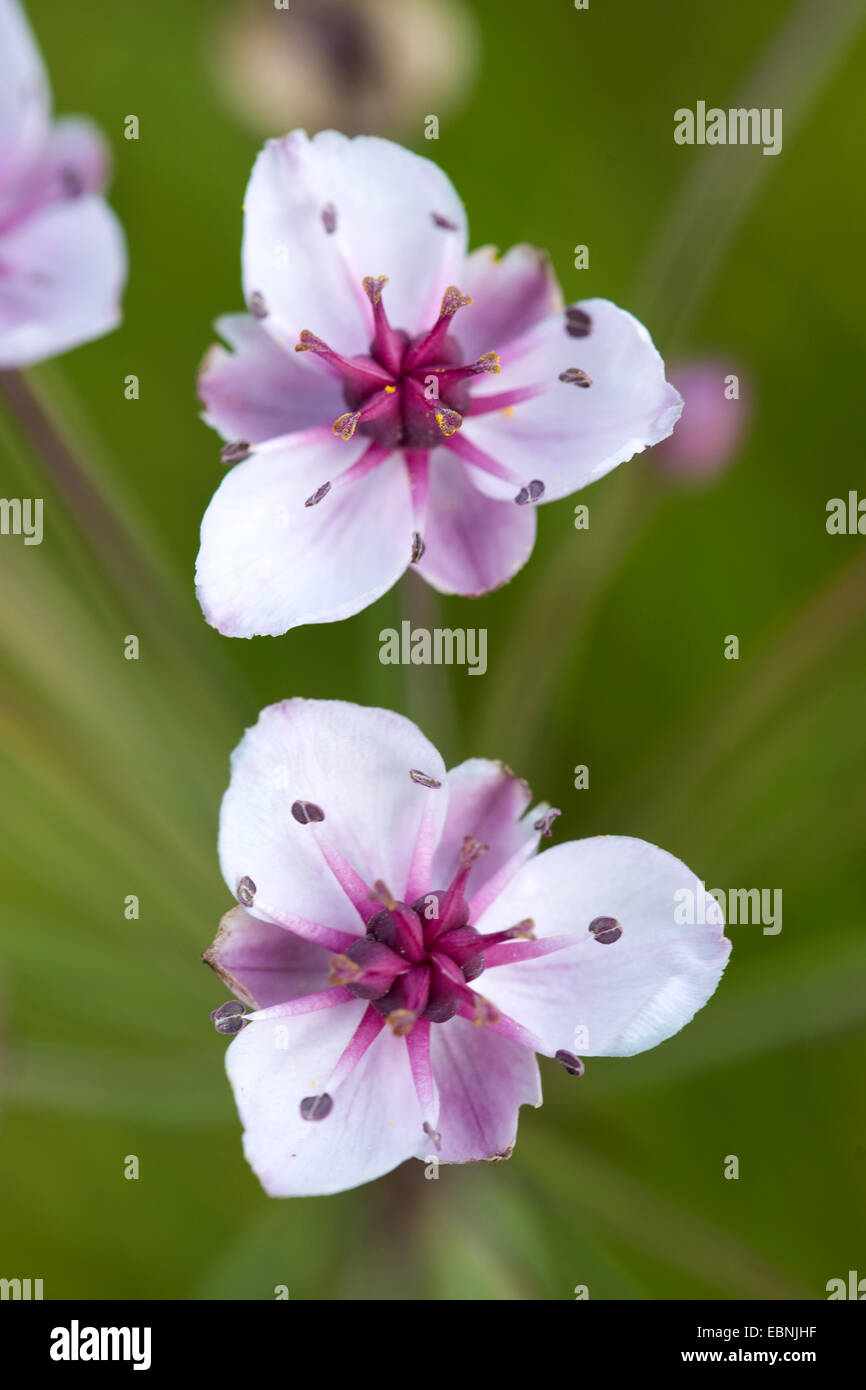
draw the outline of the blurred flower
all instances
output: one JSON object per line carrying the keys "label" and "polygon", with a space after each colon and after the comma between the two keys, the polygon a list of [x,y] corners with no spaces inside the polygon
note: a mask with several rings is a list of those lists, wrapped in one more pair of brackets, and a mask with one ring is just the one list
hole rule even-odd
{"label": "blurred flower", "polygon": [[676,431],[652,453],[650,462],[665,476],[682,482],[699,484],[713,480],[733,461],[741,444],[750,415],[750,391],[742,376],[727,363],[711,359],[693,359],[670,368],[671,380],[683,398],[683,412]]}
{"label": "blurred flower", "polygon": [[50,91],[46,74],[26,18],[16,0],[0,0],[0,369],[27,366],[111,331],[120,321],[119,299],[126,277],[126,251],[120,224],[100,194],[107,179],[106,145],[94,126],[82,118],[65,118],[52,123]]}
{"label": "blurred flower", "polygon": [[500,261],[489,246],[467,256],[466,214],[451,183],[437,166],[388,141],[329,132],[310,140],[302,131],[266,144],[255,165],[245,200],[243,279],[249,314],[226,317],[216,325],[235,352],[211,349],[198,382],[207,421],[229,441],[222,460],[239,463],[223,481],[204,516],[197,572],[199,598],[208,621],[228,636],[276,635],[300,624],[339,620],[359,611],[387,591],[411,563],[438,590],[476,596],[507,582],[527,561],[535,540],[535,503],[564,497],[671,433],[682,405],[646,330],[626,312],[599,298],[565,309],[546,256],[523,244]]}
{"label": "blurred flower", "polygon": [[213,65],[219,87],[247,124],[264,136],[302,124],[314,129],[333,125],[352,134],[370,130],[394,135],[419,126],[430,113],[443,117],[461,98],[476,67],[476,30],[469,11],[456,0],[293,0],[290,10],[276,10],[272,3],[246,4],[226,10],[217,28]]}
{"label": "blurred flower", "polygon": [[[245,1154],[269,1195],[331,1194],[377,1178],[411,1157],[457,1162],[508,1157],[515,1141],[519,1106],[542,1103],[536,1052],[555,1057],[574,1076],[584,1071],[576,1046],[587,1055],[634,1055],[677,1033],[715,991],[730,952],[717,906],[680,861],[641,840],[607,836],[563,844],[535,857],[557,813],[542,804],[530,810],[530,788],[502,764],[475,758],[447,773],[440,755],[409,720],[395,713],[338,702],[294,700],[266,708],[233,755],[231,780],[221,811],[219,845],[223,876],[241,904],[226,915],[206,959],[238,998],[213,1010],[218,1032],[238,1034],[227,1051],[227,1068],[245,1130]],[[674,903],[697,888],[699,925],[677,925]],[[484,975],[484,995],[472,986]]]}

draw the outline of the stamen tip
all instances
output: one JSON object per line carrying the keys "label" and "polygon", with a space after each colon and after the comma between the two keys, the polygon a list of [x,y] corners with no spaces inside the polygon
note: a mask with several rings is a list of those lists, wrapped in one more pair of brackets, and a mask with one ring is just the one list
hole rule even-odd
{"label": "stamen tip", "polygon": [[327,496],[331,489],[331,483],[328,481],[321,485],[304,503],[305,507],[311,507],[316,505],[322,501]]}
{"label": "stamen tip", "polygon": [[585,1068],[583,1061],[574,1054],[564,1049],[560,1049],[555,1054],[555,1058],[565,1069],[570,1075],[581,1076],[584,1074]]}
{"label": "stamen tip", "polygon": [[372,305],[375,307],[380,303],[382,292],[389,279],[388,275],[382,275],[377,277],[368,276],[363,279],[362,283],[364,290]]}
{"label": "stamen tip", "polygon": [[302,1119],[310,1121],[320,1121],[327,1117],[333,1109],[333,1101],[330,1095],[324,1092],[319,1095],[305,1097],[300,1104],[300,1112]]}
{"label": "stamen tip", "polygon": [[256,885],[252,879],[248,876],[244,876],[239,880],[236,890],[236,895],[239,901],[243,906],[250,907],[253,905],[256,893]]}
{"label": "stamen tip", "polygon": [[324,821],[325,815],[322,809],[314,803],[303,800],[296,800],[291,806],[291,813],[293,817],[299,824],[318,823]]}

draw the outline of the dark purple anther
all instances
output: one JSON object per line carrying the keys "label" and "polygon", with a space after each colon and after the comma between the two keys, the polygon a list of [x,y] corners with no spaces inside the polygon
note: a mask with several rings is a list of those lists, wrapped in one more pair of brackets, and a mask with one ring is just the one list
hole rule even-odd
{"label": "dark purple anther", "polygon": [[305,507],[311,507],[318,504],[327,496],[331,489],[331,482],[325,482],[309,497],[305,501]]}
{"label": "dark purple anther", "polygon": [[457,231],[458,227],[456,223],[434,211],[431,215],[435,225],[441,229],[449,231]]}
{"label": "dark purple anther", "polygon": [[417,784],[432,789],[437,789],[441,787],[441,782],[426,774],[420,771],[412,769],[409,773],[411,780]]}
{"label": "dark purple anther", "polygon": [[291,807],[291,813],[293,817],[299,824],[319,823],[325,820],[325,814],[320,807],[310,801],[296,800]]}
{"label": "dark purple anther", "polygon": [[514,500],[519,505],[526,505],[530,503],[538,501],[543,495],[545,491],[545,484],[540,480],[536,479],[531,481],[528,485],[520,489]]}
{"label": "dark purple anther", "polygon": [[587,373],[581,369],[577,368],[569,368],[560,374],[558,379],[562,382],[573,384],[587,389],[592,383],[591,379]]}
{"label": "dark purple anther", "polygon": [[430,1123],[425,1121],[423,1125],[423,1131],[431,1140],[437,1151],[441,1150],[441,1136],[439,1132],[435,1131]]}
{"label": "dark purple anther", "polygon": [[540,833],[543,837],[552,838],[552,827],[554,820],[561,815],[561,810],[552,807],[544,816],[534,823],[534,829]]}
{"label": "dark purple anther", "polygon": [[578,1057],[569,1051],[560,1049],[555,1054],[555,1058],[565,1069],[570,1075],[579,1076],[583,1075],[585,1069],[583,1061]]}
{"label": "dark purple anther", "polygon": [[325,1119],[331,1112],[333,1108],[333,1100],[326,1092],[319,1095],[306,1097],[300,1102],[300,1113],[302,1118],[309,1121],[319,1121]]}
{"label": "dark purple anther", "polygon": [[238,1033],[246,1026],[245,1013],[245,1007],[239,1000],[229,1000],[211,1012],[210,1017],[217,1032],[223,1035],[232,1035]]}
{"label": "dark purple anther", "polygon": [[622,927],[616,919],[606,916],[594,918],[587,928],[595,940],[603,944],[613,944],[622,936]]}
{"label": "dark purple anther", "polygon": [[248,876],[244,876],[237,885],[236,894],[239,902],[246,907],[251,907],[254,902],[256,891],[256,886],[252,879]]}
{"label": "dark purple anther", "polygon": [[591,334],[592,322],[590,315],[577,306],[571,306],[565,310],[565,325],[567,334],[572,337],[583,338]]}
{"label": "dark purple anther", "polygon": [[224,464],[233,464],[244,460],[249,457],[252,451],[251,445],[245,441],[235,441],[225,445],[221,450],[220,456],[221,460]]}
{"label": "dark purple anther", "polygon": [[411,555],[411,563],[417,563],[421,559],[425,551],[426,547],[420,533],[416,532],[413,535]]}
{"label": "dark purple anther", "polygon": [[252,317],[259,320],[267,317],[268,312],[265,301],[262,294],[255,290],[249,297],[248,304],[248,310]]}
{"label": "dark purple anther", "polygon": [[336,231],[337,223],[337,217],[336,208],[330,202],[323,207],[321,215],[324,228],[329,235]]}

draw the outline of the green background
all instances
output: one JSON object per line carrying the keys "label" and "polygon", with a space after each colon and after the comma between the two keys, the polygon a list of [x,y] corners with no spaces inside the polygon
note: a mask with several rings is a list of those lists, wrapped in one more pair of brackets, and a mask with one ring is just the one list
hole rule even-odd
{"label": "green background", "polygon": [[[9,414],[0,415],[3,495],[46,498],[43,546],[0,540],[3,923],[0,974],[0,1276],[43,1277],[46,1298],[269,1298],[280,1283],[296,1298],[570,1299],[580,1283],[596,1298],[824,1298],[827,1280],[865,1267],[864,896],[866,537],[826,534],[826,501],[864,484],[862,367],[866,316],[862,155],[863,4],[623,0],[576,11],[569,0],[474,0],[483,44],[476,84],[435,145],[423,141],[423,110],[406,139],[445,167],[467,203],[473,244],[530,241],[550,250],[568,300],[603,294],[640,315],[668,360],[714,351],[752,385],[752,428],[735,464],[717,484],[697,491],[661,485],[646,454],[586,491],[591,529],[576,532],[568,501],[541,508],[536,553],[512,584],[485,600],[440,599],[413,578],[351,621],[250,642],[226,640],[203,623],[191,585],[200,516],[221,475],[217,437],[198,420],[193,378],[217,314],[240,307],[241,198],[258,143],[224,106],[203,59],[217,7],[212,3],[34,3],[30,7],[61,111],[87,110],[106,130],[117,160],[110,198],[128,233],[132,269],[121,330],[27,375],[80,459],[80,471],[47,468]],[[634,1060],[591,1059],[581,1081],[543,1061],[544,1109],[524,1112],[510,1162],[443,1169],[434,1183],[417,1163],[354,1193],[300,1201],[268,1200],[242,1157],[238,1120],[208,1013],[226,993],[198,958],[230,901],[215,858],[216,822],[231,750],[263,705],[294,694],[344,698],[408,712],[454,763],[474,754],[503,758],[562,810],[557,839],[609,832],[638,835],[672,850],[713,886],[783,888],[783,932],[734,926],[731,964],[715,998],[684,1033]],[[381,666],[377,633],[403,619],[488,628],[489,672]],[[675,146],[673,110],[697,102],[785,108],[783,152]],[[141,140],[123,140],[123,118],[139,115]],[[128,633],[141,637],[140,661],[122,659]],[[573,269],[574,244],[590,246],[590,269]],[[740,636],[740,661],[723,659],[725,635]],[[126,374],[140,376],[141,400],[124,400]],[[590,766],[590,789],[573,789],[575,764]],[[124,898],[140,897],[140,921],[124,920]],[[122,1176],[128,1154],[140,1157],[139,1181]],[[740,1159],[739,1181],[722,1176],[728,1154]]]}

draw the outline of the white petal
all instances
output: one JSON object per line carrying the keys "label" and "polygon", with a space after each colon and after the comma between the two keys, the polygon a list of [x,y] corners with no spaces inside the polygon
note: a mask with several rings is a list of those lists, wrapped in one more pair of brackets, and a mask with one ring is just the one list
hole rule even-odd
{"label": "white petal", "polygon": [[127,267],[124,237],[115,215],[101,197],[90,195],[46,206],[0,235],[0,369],[30,365],[111,331],[120,321],[120,299]]}
{"label": "white petal", "polygon": [[47,133],[50,118],[51,98],[46,72],[33,35],[18,0],[0,0],[0,209],[4,204],[4,191],[16,182],[22,170],[27,167]]}
{"label": "white petal", "polygon": [[222,804],[219,839],[220,862],[226,883],[234,895],[241,878],[249,876],[256,885],[256,914],[264,903],[309,920],[362,935],[362,922],[322,860],[314,824],[301,825],[290,814],[295,800],[311,801],[326,813],[321,831],[369,885],[381,878],[398,897],[404,892],[413,852],[423,819],[432,817],[432,831],[438,836],[446,810],[447,789],[422,787],[408,775],[414,769],[444,784],[446,771],[440,755],[409,720],[388,711],[339,702],[296,699],[266,708],[233,753],[231,782]]}
{"label": "white petal", "polygon": [[[535,921],[537,937],[562,935],[574,941],[573,947],[540,958],[485,971],[482,992],[495,1004],[537,1035],[550,1055],[561,1049],[585,1055],[630,1055],[652,1047],[679,1031],[715,992],[730,951],[716,905],[686,866],[669,854],[645,842],[627,837],[602,836],[556,846],[527,863],[477,924],[481,932],[502,930],[530,916]],[[710,919],[703,925],[681,925],[674,919],[683,889],[698,894],[697,915]],[[597,917],[614,917],[623,928],[620,940],[602,945],[587,929]]]}
{"label": "white petal", "polygon": [[[293,339],[306,328],[343,354],[367,353],[372,335],[372,312],[361,285],[364,276],[389,276],[383,299],[392,325],[415,334],[433,325],[444,289],[457,280],[466,247],[465,213],[449,180],[436,165],[387,140],[365,136],[349,139],[334,131],[323,131],[311,140],[300,130],[280,141],[269,141],[256,161],[246,196],[242,261],[245,294],[261,293],[268,311],[267,329]],[[322,216],[326,208],[332,210],[337,229],[329,233]],[[454,225],[454,230],[438,225],[434,217]]]}
{"label": "white petal", "polygon": [[333,1109],[326,1118],[310,1122],[299,1115],[302,1099],[325,1091],[328,1077],[368,1007],[359,1000],[311,1014],[248,1025],[227,1049],[226,1066],[244,1128],[244,1152],[267,1192],[272,1196],[301,1196],[330,1194],[353,1188],[383,1175],[414,1154],[424,1124],[410,1071],[406,1044],[385,1028],[333,1096]]}
{"label": "white petal", "polygon": [[395,453],[358,481],[334,490],[316,505],[307,507],[304,502],[325,483],[333,480],[362,455],[370,442],[357,435],[348,444],[325,432],[324,438],[305,443],[300,437],[256,453],[226,474],[202,521],[196,581],[200,601],[207,620],[227,636],[279,635],[300,624],[338,621],[362,610],[393,586],[410,562],[413,526],[409,481],[402,455]]}
{"label": "white petal", "polygon": [[540,1106],[542,1099],[540,1077],[535,1055],[521,1044],[498,1035],[459,1016],[442,1025],[434,1025],[431,1030],[431,1058],[439,1099],[438,1131],[442,1145],[437,1155],[441,1162],[456,1163],[509,1157],[516,1139],[520,1105]]}
{"label": "white petal", "polygon": [[[578,306],[589,314],[593,324],[587,337],[568,336],[565,315],[554,315],[530,331],[503,355],[501,375],[479,377],[473,400],[528,386],[543,386],[543,393],[501,411],[465,417],[462,433],[472,443],[512,470],[525,483],[537,478],[545,484],[544,502],[563,497],[590,483],[671,433],[683,407],[679,394],[665,381],[664,364],[645,328],[629,314],[605,300],[587,300]],[[476,484],[493,496],[514,496],[513,486],[479,474]],[[593,383],[588,388],[559,380],[559,375],[572,367],[585,372]]]}
{"label": "white petal", "polygon": [[311,354],[300,354],[277,344],[256,319],[243,313],[220,317],[215,326],[233,351],[216,344],[208,351],[199,373],[198,390],[205,407],[204,419],[226,439],[257,443],[330,422],[346,410],[339,381]]}

